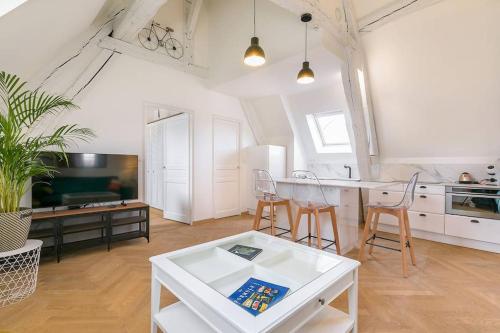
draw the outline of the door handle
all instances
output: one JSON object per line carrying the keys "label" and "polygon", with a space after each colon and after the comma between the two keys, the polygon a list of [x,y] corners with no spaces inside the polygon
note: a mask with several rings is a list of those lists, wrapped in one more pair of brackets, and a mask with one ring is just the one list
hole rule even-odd
{"label": "door handle", "polygon": [[388,195],[388,192],[384,192],[386,191],[382,192],[383,195]]}
{"label": "door handle", "polygon": [[426,189],[428,187],[424,185],[423,185],[419,187],[422,189]]}
{"label": "door handle", "polygon": [[426,217],[427,215],[423,213],[420,213],[419,216],[422,217]]}
{"label": "door handle", "polygon": [[419,197],[424,199],[428,197],[425,195],[419,195],[421,196]]}

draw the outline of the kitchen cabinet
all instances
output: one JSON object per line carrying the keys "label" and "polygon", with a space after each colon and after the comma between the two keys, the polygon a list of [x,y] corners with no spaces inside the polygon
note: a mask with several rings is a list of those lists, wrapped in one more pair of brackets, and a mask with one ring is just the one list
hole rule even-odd
{"label": "kitchen cabinet", "polygon": [[[408,211],[411,229],[441,234],[444,234],[445,191],[445,186],[421,184],[416,185],[414,202]],[[369,190],[369,199],[370,203],[396,203],[400,202],[404,195],[404,190],[407,185],[391,185],[381,188]],[[393,226],[398,226],[398,219],[394,216],[385,214],[381,214],[378,223]]]}
{"label": "kitchen cabinet", "polygon": [[488,219],[454,215],[448,215],[447,213],[445,220],[445,233],[446,235],[470,239],[487,242],[500,244],[500,220]]}

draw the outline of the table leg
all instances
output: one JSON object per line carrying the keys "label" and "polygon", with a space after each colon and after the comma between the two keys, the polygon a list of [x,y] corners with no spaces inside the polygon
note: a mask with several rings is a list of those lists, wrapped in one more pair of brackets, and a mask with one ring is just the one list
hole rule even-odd
{"label": "table leg", "polygon": [[352,286],[348,289],[348,301],[349,317],[354,321],[354,325],[352,331],[352,333],[357,333],[358,331],[358,269],[355,269],[353,275],[354,273],[354,282]]}
{"label": "table leg", "polygon": [[154,315],[160,311],[160,302],[161,290],[161,286],[160,282],[156,279],[156,272],[154,266],[152,269],[151,292],[151,333],[157,333],[157,328],[158,328],[154,320]]}

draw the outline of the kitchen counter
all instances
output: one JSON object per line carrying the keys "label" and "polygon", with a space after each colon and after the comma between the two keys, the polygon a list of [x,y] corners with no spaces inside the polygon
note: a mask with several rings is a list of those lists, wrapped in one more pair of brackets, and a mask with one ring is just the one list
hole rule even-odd
{"label": "kitchen counter", "polygon": [[[319,179],[321,185],[344,188],[356,188],[377,189],[381,189],[401,185],[406,185],[408,182],[403,180],[399,181],[386,181],[378,180],[372,181],[331,179]],[[496,190],[500,190],[500,185],[482,184],[463,184],[451,182],[427,182],[418,182],[419,185],[448,186],[470,188],[480,188]],[[308,184],[315,184],[315,182],[307,179],[303,180],[298,180],[294,178],[282,178],[275,181],[278,183],[286,183],[291,184],[295,183]]]}
{"label": "kitchen counter", "polygon": [[[361,188],[372,189],[381,188],[394,185],[404,184],[404,182],[389,182],[371,181],[349,180],[325,179],[320,180],[321,185],[333,187],[346,188]],[[294,178],[282,178],[276,180],[277,183],[296,184],[294,183],[303,184],[316,184],[316,182],[308,179],[300,179],[298,180]]]}

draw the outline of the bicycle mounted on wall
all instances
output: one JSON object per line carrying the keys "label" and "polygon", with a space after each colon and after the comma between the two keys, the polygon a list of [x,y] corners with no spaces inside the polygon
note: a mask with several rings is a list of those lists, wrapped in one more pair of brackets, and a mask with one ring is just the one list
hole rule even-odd
{"label": "bicycle mounted on wall", "polygon": [[[143,47],[149,50],[154,51],[160,46],[165,48],[166,51],[169,56],[175,59],[180,59],[184,54],[184,49],[182,44],[176,39],[172,37],[171,33],[174,32],[174,29],[167,27],[163,28],[159,23],[153,21],[149,28],[144,28],[139,32],[138,37],[139,41]],[[161,38],[159,36],[159,32],[161,33],[162,30],[164,32]]]}

